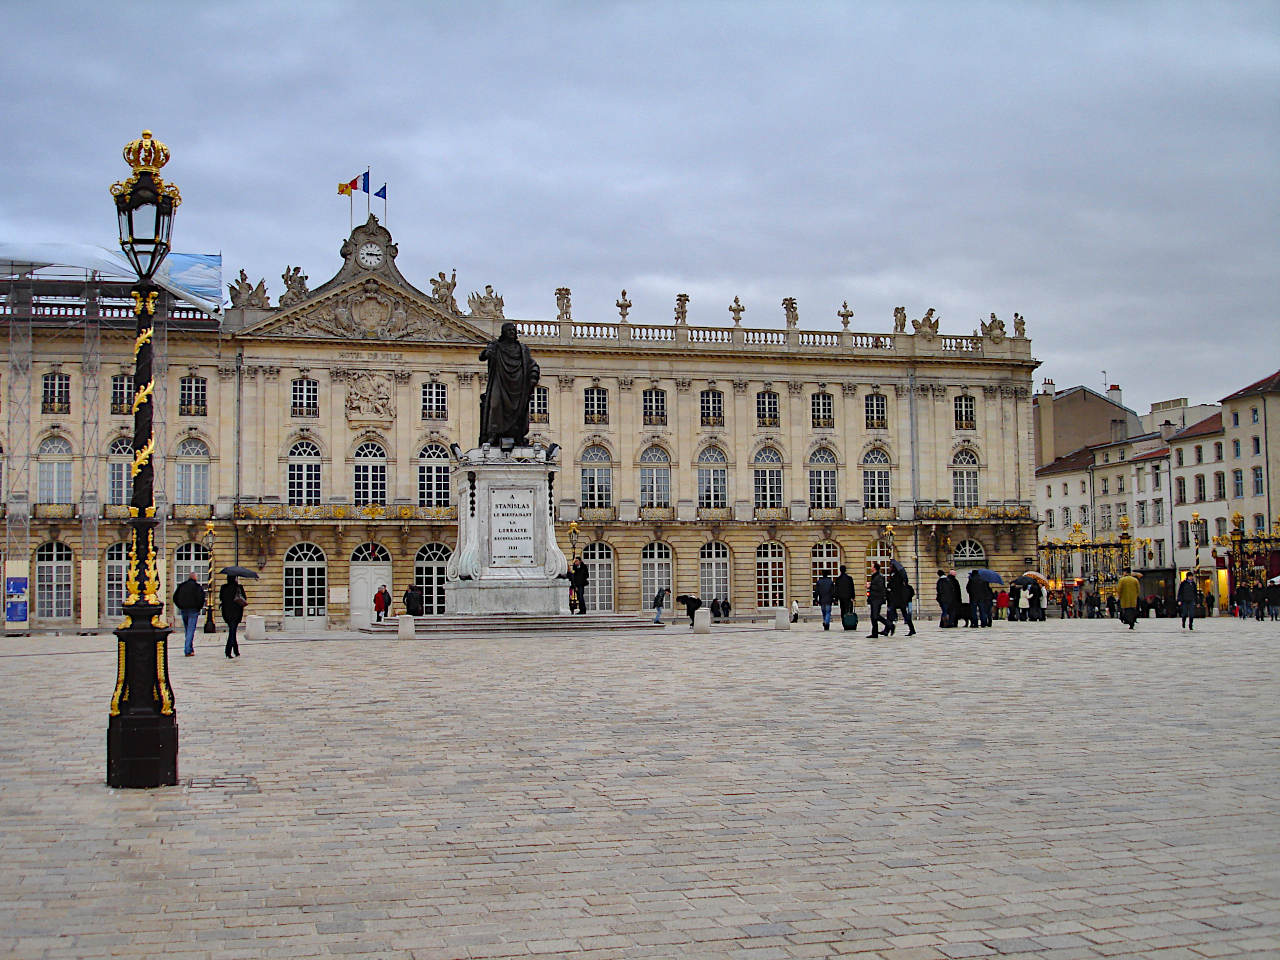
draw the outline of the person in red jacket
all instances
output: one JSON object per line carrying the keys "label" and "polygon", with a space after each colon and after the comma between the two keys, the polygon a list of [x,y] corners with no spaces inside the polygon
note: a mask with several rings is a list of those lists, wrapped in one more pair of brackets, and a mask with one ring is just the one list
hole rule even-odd
{"label": "person in red jacket", "polygon": [[385,617],[389,616],[392,603],[392,597],[387,587],[384,583],[375,594],[373,601],[377,622],[381,622]]}

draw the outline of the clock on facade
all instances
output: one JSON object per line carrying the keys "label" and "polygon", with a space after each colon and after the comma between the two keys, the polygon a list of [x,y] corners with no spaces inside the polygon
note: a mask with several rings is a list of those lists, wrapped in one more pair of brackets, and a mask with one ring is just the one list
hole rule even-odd
{"label": "clock on facade", "polygon": [[357,252],[357,260],[360,265],[366,268],[372,269],[378,267],[382,263],[384,255],[381,247],[375,243],[370,242],[362,245]]}

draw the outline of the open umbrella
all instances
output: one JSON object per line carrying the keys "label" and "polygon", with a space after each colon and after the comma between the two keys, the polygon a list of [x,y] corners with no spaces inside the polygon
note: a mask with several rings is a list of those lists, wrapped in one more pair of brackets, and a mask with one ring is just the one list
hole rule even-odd
{"label": "open umbrella", "polygon": [[1004,581],[998,573],[986,568],[981,568],[976,571],[979,577],[986,582],[1003,585]]}
{"label": "open umbrella", "polygon": [[251,579],[259,579],[259,573],[249,568],[241,566],[228,566],[221,569],[219,572],[226,575],[246,578]]}
{"label": "open umbrella", "polygon": [[1280,584],[1280,575],[1272,578],[1267,581],[1269,585],[1275,585]]}
{"label": "open umbrella", "polygon": [[1037,571],[1026,571],[1022,576],[1022,578],[1029,578],[1038,582],[1045,586],[1049,586],[1049,580]]}
{"label": "open umbrella", "polygon": [[899,560],[893,557],[890,561],[891,570],[895,570],[906,576],[907,572]]}
{"label": "open umbrella", "polygon": [[1033,578],[1024,574],[1018,577],[1013,581],[1013,585],[1018,586],[1029,586],[1037,581]]}

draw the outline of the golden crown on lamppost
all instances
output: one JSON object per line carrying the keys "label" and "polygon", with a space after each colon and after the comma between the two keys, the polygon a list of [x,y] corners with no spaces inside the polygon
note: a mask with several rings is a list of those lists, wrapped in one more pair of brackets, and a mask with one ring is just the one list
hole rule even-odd
{"label": "golden crown on lamppost", "polygon": [[132,141],[123,148],[122,155],[134,171],[131,176],[112,185],[110,189],[117,208],[119,237],[121,248],[143,283],[148,283],[168,253],[174,211],[181,202],[180,192],[176,186],[163,180],[157,171],[169,161],[168,146],[154,139],[147,129],[139,139]]}
{"label": "golden crown on lamppost", "polygon": [[155,173],[168,162],[170,155],[169,149],[166,144],[153,138],[151,130],[144,130],[140,137],[126,144],[122,152],[125,160],[137,172],[144,170]]}

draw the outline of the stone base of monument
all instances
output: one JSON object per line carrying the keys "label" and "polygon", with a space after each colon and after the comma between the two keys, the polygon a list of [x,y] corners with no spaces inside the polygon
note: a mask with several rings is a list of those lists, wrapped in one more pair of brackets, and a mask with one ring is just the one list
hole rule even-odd
{"label": "stone base of monument", "polygon": [[547,616],[558,615],[569,615],[568,580],[559,579],[550,581],[494,579],[490,580],[454,581],[445,583],[445,608],[451,615],[460,616],[480,615],[498,617],[514,614]]}

